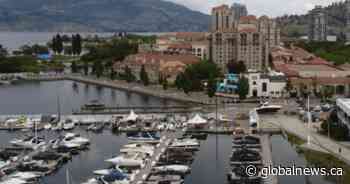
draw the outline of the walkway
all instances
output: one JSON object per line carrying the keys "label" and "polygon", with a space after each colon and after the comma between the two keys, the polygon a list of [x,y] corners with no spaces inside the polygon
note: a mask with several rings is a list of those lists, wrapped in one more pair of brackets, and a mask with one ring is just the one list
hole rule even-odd
{"label": "walkway", "polygon": [[156,148],[153,155],[152,156],[145,164],[145,166],[136,174],[131,183],[132,184],[137,184],[141,183],[146,180],[149,175],[151,172],[153,167],[158,161],[160,157],[164,152],[172,141],[176,138],[178,137],[178,133],[173,132],[169,133],[170,132],[165,132],[165,135],[163,135],[161,141],[157,147]]}
{"label": "walkway", "polygon": [[[329,138],[319,134],[318,133],[308,129],[307,124],[302,123],[300,120],[295,117],[294,117],[278,114],[274,115],[268,115],[260,116],[260,118],[262,122],[260,123],[270,123],[274,124],[291,133],[305,140],[307,140],[308,135],[310,135],[310,142],[319,146],[346,163],[350,166],[350,149],[330,139]],[[341,149],[341,152],[339,152],[339,149]]]}
{"label": "walkway", "polygon": [[[261,135],[261,139],[262,153],[262,158],[264,167],[269,167],[273,166],[272,156],[271,149],[272,151],[270,137],[268,134],[263,134],[265,135]],[[269,175],[268,177],[263,180],[265,184],[278,184],[278,180],[277,176]]]}

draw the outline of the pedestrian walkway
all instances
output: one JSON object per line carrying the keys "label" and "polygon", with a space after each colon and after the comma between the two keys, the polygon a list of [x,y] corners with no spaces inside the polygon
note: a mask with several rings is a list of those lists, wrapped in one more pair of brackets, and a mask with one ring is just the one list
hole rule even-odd
{"label": "pedestrian walkway", "polygon": [[307,140],[309,135],[310,137],[310,143],[315,144],[328,151],[328,152],[349,165],[350,165],[350,149],[343,145],[342,145],[335,141],[330,139],[329,138],[319,134],[318,133],[308,129],[307,124],[302,123],[300,120],[295,117],[288,116],[280,114],[275,114],[277,115],[270,115],[260,116],[262,123],[272,123],[288,132],[293,134],[303,139],[303,140]]}

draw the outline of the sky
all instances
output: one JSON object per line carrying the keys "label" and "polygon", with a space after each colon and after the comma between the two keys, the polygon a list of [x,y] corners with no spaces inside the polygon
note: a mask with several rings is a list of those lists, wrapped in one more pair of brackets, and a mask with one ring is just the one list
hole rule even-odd
{"label": "sky", "polygon": [[203,12],[204,13],[209,14],[212,7],[222,4],[226,4],[230,5],[235,2],[246,4],[248,9],[249,14],[253,14],[258,16],[265,15],[269,16],[274,17],[286,14],[305,14],[308,10],[312,9],[316,5],[321,5],[325,6],[330,4],[333,2],[338,2],[342,0],[168,0],[176,3],[184,5],[191,9]]}

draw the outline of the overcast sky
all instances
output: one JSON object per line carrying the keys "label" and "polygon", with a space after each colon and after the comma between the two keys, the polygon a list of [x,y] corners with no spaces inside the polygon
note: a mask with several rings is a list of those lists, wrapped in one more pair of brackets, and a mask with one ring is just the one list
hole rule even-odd
{"label": "overcast sky", "polygon": [[212,7],[217,5],[224,4],[231,4],[234,2],[238,2],[246,4],[248,8],[249,14],[253,14],[259,16],[264,14],[273,17],[286,14],[303,14],[314,7],[316,5],[328,5],[334,2],[338,2],[342,0],[167,0],[170,1],[175,2],[179,4],[182,4],[192,9],[201,11],[201,12],[209,14]]}

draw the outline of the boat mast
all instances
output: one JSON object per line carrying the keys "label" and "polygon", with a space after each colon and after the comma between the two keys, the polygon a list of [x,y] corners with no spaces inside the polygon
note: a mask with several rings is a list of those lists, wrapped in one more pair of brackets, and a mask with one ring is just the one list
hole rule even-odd
{"label": "boat mast", "polygon": [[70,182],[69,171],[67,167],[66,172],[66,184],[70,184]]}

